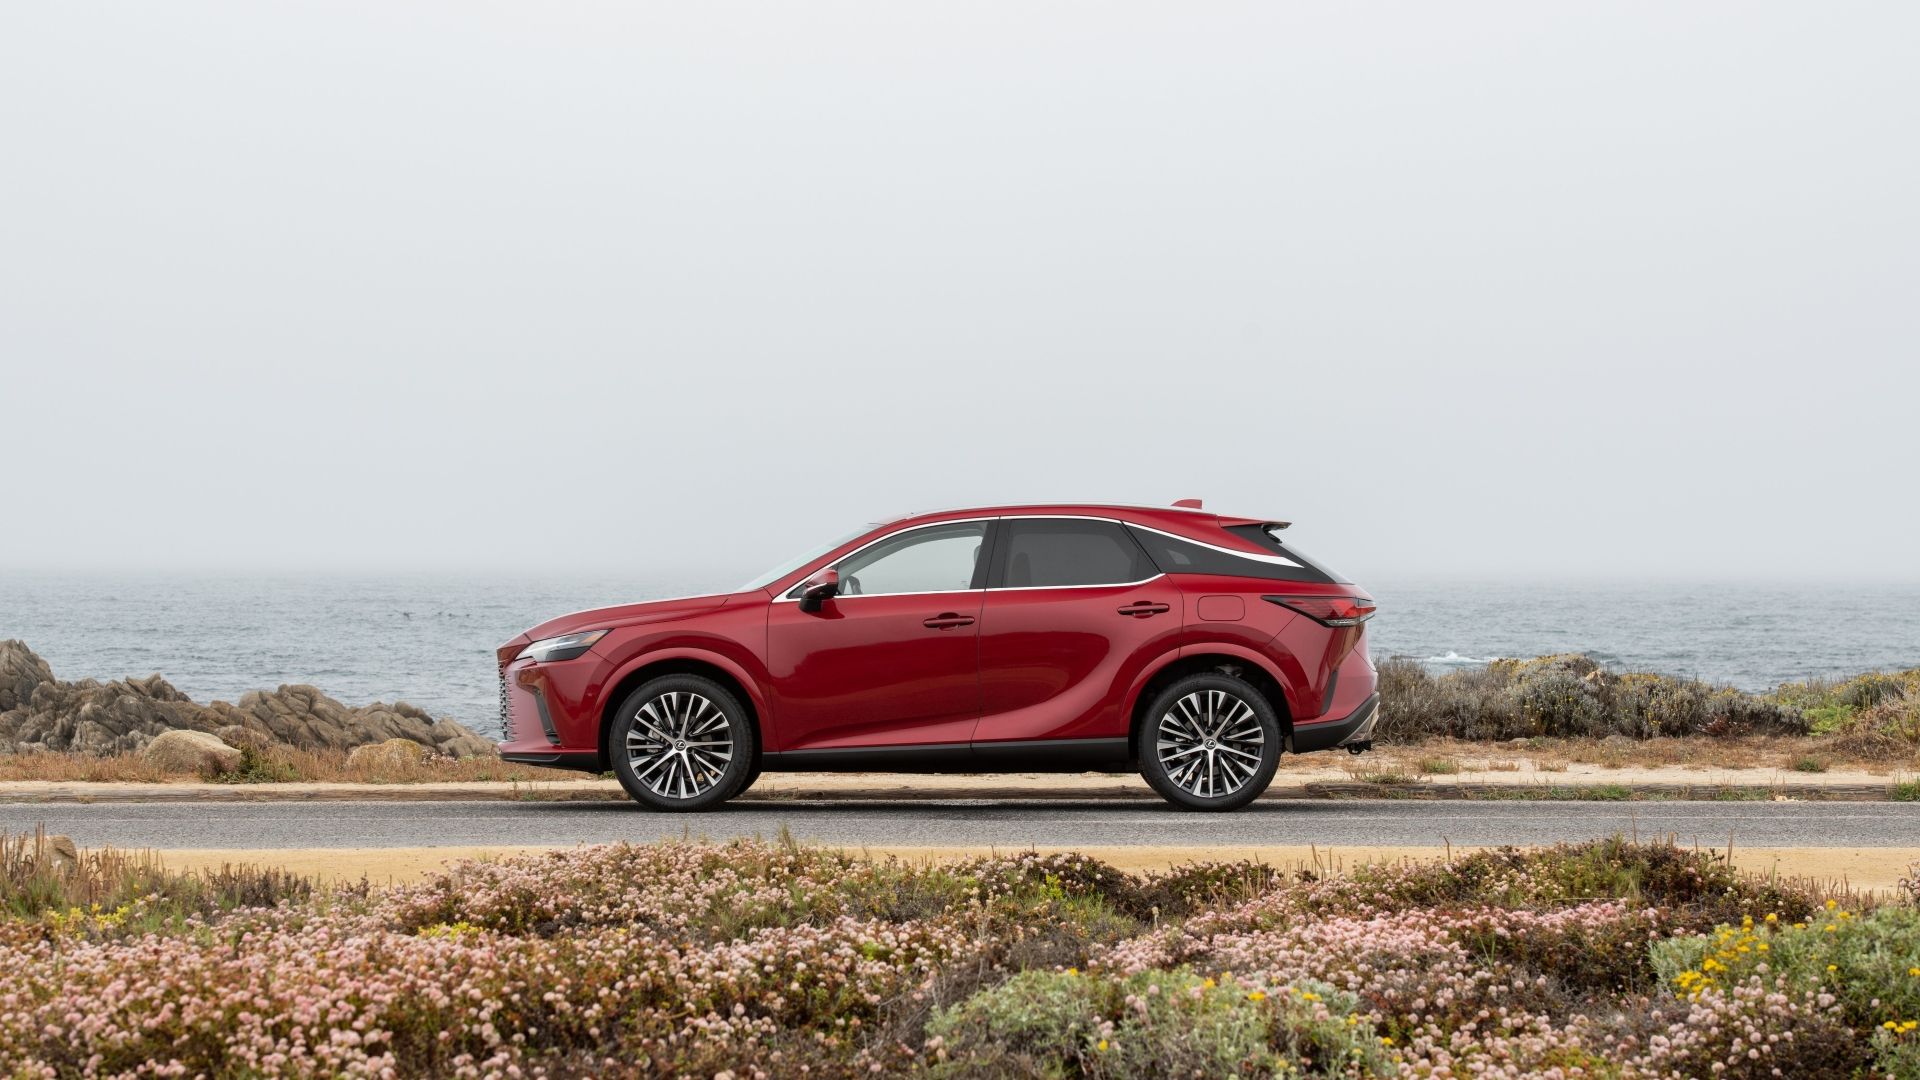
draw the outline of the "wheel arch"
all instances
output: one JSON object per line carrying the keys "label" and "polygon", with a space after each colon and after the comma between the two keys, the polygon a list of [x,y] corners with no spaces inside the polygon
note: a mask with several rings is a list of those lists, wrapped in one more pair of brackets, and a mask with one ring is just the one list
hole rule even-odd
{"label": "wheel arch", "polygon": [[749,725],[754,734],[753,767],[758,768],[766,737],[765,706],[751,677],[728,657],[717,654],[687,648],[645,654],[635,660],[612,681],[610,692],[605,697],[598,726],[597,747],[602,770],[611,768],[610,734],[616,711],[630,693],[646,682],[665,675],[686,674],[708,678],[730,691],[747,711]]}
{"label": "wheel arch", "polygon": [[1147,671],[1134,692],[1129,711],[1128,745],[1133,747],[1145,720],[1147,708],[1164,688],[1189,675],[1212,672],[1231,674],[1252,684],[1274,709],[1279,721],[1284,746],[1291,743],[1293,710],[1284,678],[1271,661],[1249,650],[1224,643],[1206,643],[1186,647],[1166,657]]}

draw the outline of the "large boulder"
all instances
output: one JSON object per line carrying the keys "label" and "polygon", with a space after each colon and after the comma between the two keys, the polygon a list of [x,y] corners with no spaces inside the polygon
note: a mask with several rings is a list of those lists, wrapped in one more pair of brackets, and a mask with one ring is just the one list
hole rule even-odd
{"label": "large boulder", "polygon": [[242,752],[229,746],[214,735],[199,731],[173,730],[156,735],[138,752],[142,761],[166,772],[195,774],[208,777],[237,768],[243,757]]}
{"label": "large boulder", "polygon": [[430,753],[417,742],[401,738],[355,747],[348,755],[347,763],[349,767],[366,769],[375,772],[389,772],[401,770],[424,763]]}

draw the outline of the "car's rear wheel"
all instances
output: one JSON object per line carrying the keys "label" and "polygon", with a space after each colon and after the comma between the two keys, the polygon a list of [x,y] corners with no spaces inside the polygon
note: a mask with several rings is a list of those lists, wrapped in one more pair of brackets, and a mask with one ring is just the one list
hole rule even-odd
{"label": "car's rear wheel", "polygon": [[712,680],[694,675],[667,675],[645,682],[621,703],[609,736],[609,754],[615,775],[632,798],[650,808],[672,811],[698,811],[722,804],[745,786],[753,760],[753,731],[744,708],[728,690]]}
{"label": "car's rear wheel", "polygon": [[1193,810],[1232,810],[1248,804],[1267,788],[1277,767],[1282,747],[1279,720],[1274,708],[1256,688],[1236,676],[1211,672],[1184,677],[1161,691],[1150,704],[1136,739],[1135,751],[1144,778],[1161,795],[1174,805]]}

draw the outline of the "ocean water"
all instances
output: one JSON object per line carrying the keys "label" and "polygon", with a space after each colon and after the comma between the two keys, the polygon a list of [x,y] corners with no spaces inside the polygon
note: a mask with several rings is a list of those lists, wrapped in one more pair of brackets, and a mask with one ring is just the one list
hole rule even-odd
{"label": "ocean water", "polygon": [[[732,581],[657,578],[415,577],[263,577],[59,575],[0,573],[0,637],[25,639],[64,678],[114,678],[158,672],[196,700],[233,699],[248,689],[309,682],[349,704],[404,700],[497,737],[492,649],[528,627],[559,614],[615,603],[693,594],[730,586]],[[1615,667],[1687,675],[1755,690],[1811,677],[1920,665],[1920,585],[1826,586],[1410,582],[1368,582],[1381,607],[1370,630],[1375,656],[1410,656],[1438,671],[1500,657],[1582,650]]]}

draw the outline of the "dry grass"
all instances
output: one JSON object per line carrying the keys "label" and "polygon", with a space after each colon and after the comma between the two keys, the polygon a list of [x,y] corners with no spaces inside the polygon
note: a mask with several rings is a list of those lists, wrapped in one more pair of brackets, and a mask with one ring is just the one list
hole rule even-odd
{"label": "dry grass", "polygon": [[95,918],[124,919],[131,914],[148,926],[235,907],[270,907],[284,900],[311,898],[315,892],[314,881],[278,868],[224,864],[217,868],[183,873],[166,869],[152,851],[124,851],[108,848],[75,850],[38,829],[32,834],[0,834],[0,912],[31,917],[42,913],[91,912]]}
{"label": "dry grass", "polygon": [[495,781],[526,782],[578,779],[584,774],[504,762],[496,757],[457,759],[434,755],[416,764],[391,764],[381,767],[348,764],[347,751],[270,748],[259,752],[246,751],[241,769],[217,778],[157,769],[133,753],[99,757],[78,754],[42,753],[0,755],[0,781],[99,782],[155,783],[210,779],[233,783],[296,782],[409,784],[414,783]]}
{"label": "dry grass", "polygon": [[[1446,759],[1457,761],[1468,771],[1565,771],[1571,763],[1609,768],[1760,769],[1785,772],[1854,771],[1885,775],[1905,770],[1920,770],[1920,756],[1912,752],[1863,751],[1850,748],[1844,738],[1824,736],[1682,736],[1639,740],[1622,738],[1535,738],[1499,744],[1495,758],[1486,743],[1446,738],[1426,739],[1411,745],[1377,747],[1371,756],[1378,762],[1400,762],[1414,769],[1427,760]],[[1809,761],[1825,767],[1818,770],[1806,766]]]}

